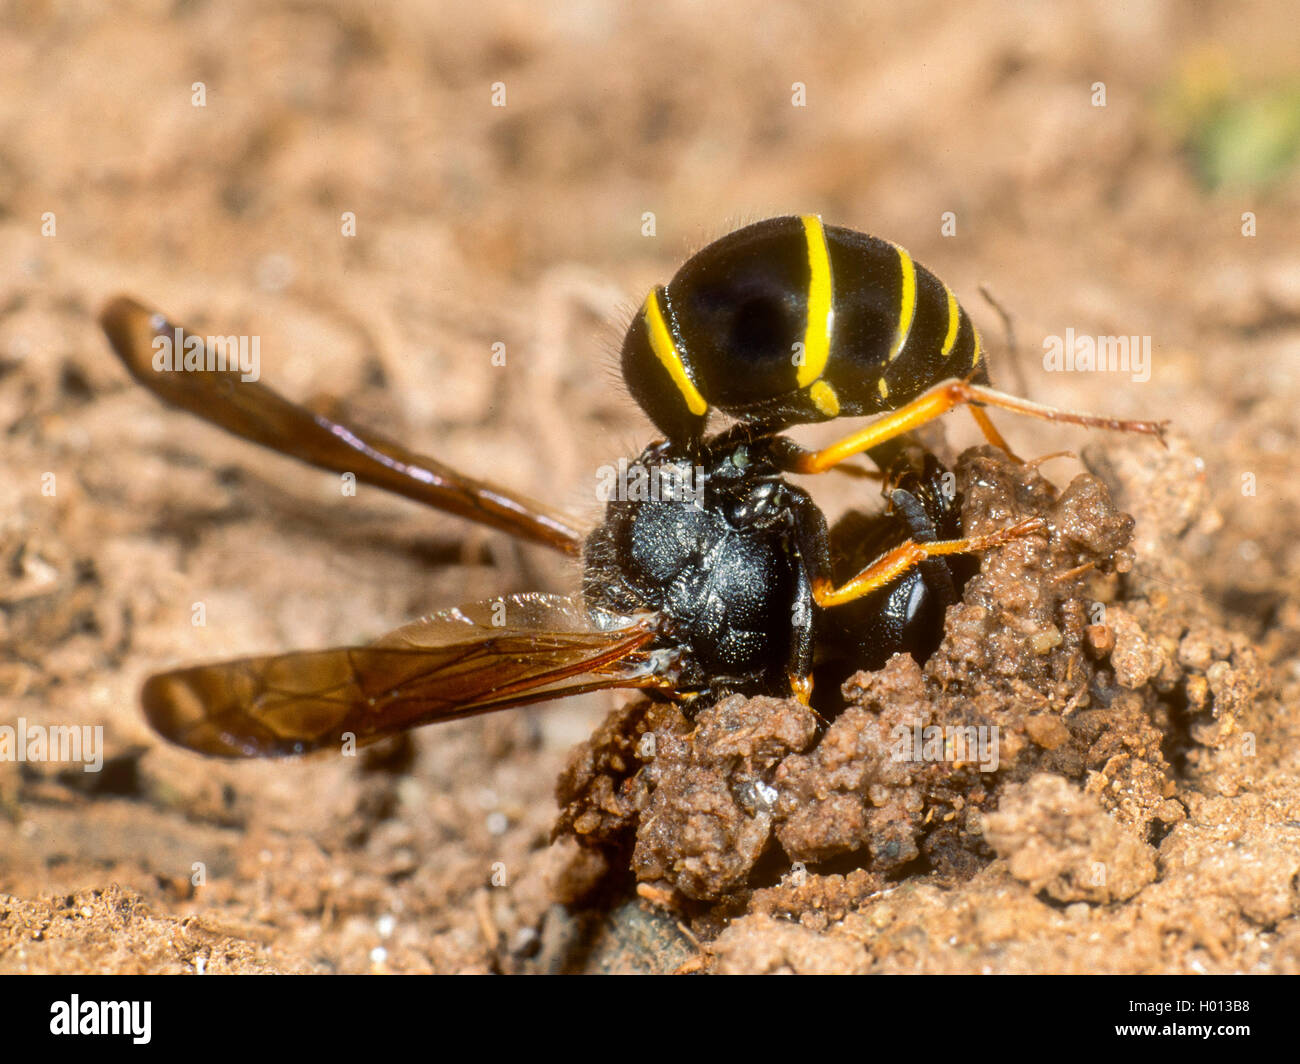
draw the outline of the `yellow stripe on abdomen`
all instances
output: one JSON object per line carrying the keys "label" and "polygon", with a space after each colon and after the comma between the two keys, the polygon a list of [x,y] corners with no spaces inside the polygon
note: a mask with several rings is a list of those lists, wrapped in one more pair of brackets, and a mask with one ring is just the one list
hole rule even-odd
{"label": "yellow stripe on abdomen", "polygon": [[940,354],[945,358],[951,354],[958,335],[960,322],[960,310],[955,297],[946,284],[944,286],[947,298],[948,316],[948,330]]}
{"label": "yellow stripe on abdomen", "polygon": [[915,317],[917,293],[916,272],[915,265],[909,253],[899,245],[893,245],[899,257],[902,274],[901,280],[902,284],[901,291],[898,323],[887,361],[895,359],[901,352],[906,344]]}
{"label": "yellow stripe on abdomen", "polygon": [[803,361],[797,368],[796,379],[798,388],[807,387],[822,376],[828,360],[833,324],[833,285],[828,247],[822,220],[814,214],[801,217],[807,244],[810,275],[807,303],[807,311]]}
{"label": "yellow stripe on abdomen", "polygon": [[675,342],[664,318],[660,302],[663,289],[657,287],[648,294],[643,310],[652,350],[667,372],[685,401],[689,410],[693,415],[702,416],[708,412],[708,404],[689,377]]}

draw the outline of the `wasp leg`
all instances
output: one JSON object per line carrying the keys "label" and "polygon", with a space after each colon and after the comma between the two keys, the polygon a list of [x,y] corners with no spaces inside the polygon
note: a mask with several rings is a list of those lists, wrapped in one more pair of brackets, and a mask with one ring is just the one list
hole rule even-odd
{"label": "wasp leg", "polygon": [[884,474],[880,471],[861,466],[844,464],[835,466],[834,471],[838,473],[843,473],[854,478],[865,479],[882,482],[886,479]]}
{"label": "wasp leg", "polygon": [[[814,654],[815,612],[813,586],[816,578],[806,562],[796,567],[796,592],[792,620],[792,637],[787,672],[793,697],[805,705],[810,705],[813,687],[812,673]],[[794,547],[799,551],[806,534],[810,532],[815,539],[819,526],[821,538],[818,548],[828,557],[824,518],[820,526],[803,524],[794,533]]]}
{"label": "wasp leg", "polygon": [[814,599],[820,607],[828,608],[851,602],[888,584],[930,557],[950,554],[979,552],[1045,529],[1046,523],[1035,516],[989,534],[953,540],[923,543],[910,539],[882,555],[841,587],[836,588],[824,576],[814,579],[813,589]]}
{"label": "wasp leg", "polygon": [[[967,404],[987,405],[1046,420],[1112,430],[1154,435],[1162,440],[1168,421],[1154,422],[1113,418],[1059,409],[1036,403],[967,381],[951,379],[935,386],[920,396],[825,449],[813,452],[793,445],[782,449],[780,457],[787,471],[806,474],[820,473],[832,468],[849,457],[906,433],[960,405]],[[1001,436],[977,407],[971,407],[977,421],[991,442],[1001,441]],[[996,444],[1005,450],[1005,442]]]}
{"label": "wasp leg", "polygon": [[1001,434],[994,425],[988,415],[981,406],[972,404],[967,407],[988,443],[1004,452],[1011,459],[1018,464],[1024,464],[1022,460],[1013,452]]}
{"label": "wasp leg", "polygon": [[791,674],[789,680],[794,698],[805,706],[810,705],[813,688],[813,681],[810,674],[801,676]]}

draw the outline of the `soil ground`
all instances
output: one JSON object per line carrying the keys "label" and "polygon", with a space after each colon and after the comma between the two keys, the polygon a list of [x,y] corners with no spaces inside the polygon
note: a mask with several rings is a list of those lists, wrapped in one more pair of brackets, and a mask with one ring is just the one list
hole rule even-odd
{"label": "soil ground", "polygon": [[[397,4],[386,10],[237,1],[230,4],[8,5],[0,22],[0,482],[0,723],[102,726],[105,769],[0,761],[0,972],[782,971],[1060,972],[1300,971],[1300,540],[1300,480],[1300,239],[1294,10],[1282,3],[808,5],[664,4]],[[1100,539],[1069,550],[1131,551],[1130,571],[1052,598],[1063,643],[981,688],[1009,641],[985,614],[1030,562],[1013,553],[991,563],[924,675],[900,661],[856,684],[837,747],[781,749],[784,793],[757,871],[687,866],[682,831],[663,829],[634,856],[644,898],[607,891],[609,851],[551,839],[557,777],[612,710],[614,732],[640,710],[631,696],[597,696],[438,727],[360,758],[225,765],[162,745],[139,716],[138,687],[151,672],[199,660],[365,641],[435,608],[524,590],[573,591],[576,567],[500,536],[307,470],[160,406],[111,359],[94,315],[118,291],[157,305],[197,331],[260,335],[263,380],[301,401],[328,403],[464,470],[540,496],[595,521],[594,467],[640,450],[653,431],[621,390],[611,352],[642,293],[708,240],[757,217],[812,212],[901,243],[952,286],[988,338],[996,383],[1045,403],[1174,422],[1170,448],[1004,417],[998,423],[1022,456],[1091,448],[1040,470],[1078,509],[1084,539],[1121,511],[1137,520],[1128,547]],[[972,815],[977,779],[886,779],[864,739],[874,722],[943,713],[948,689],[1023,740]],[[1043,366],[1044,338],[1077,335],[1151,337],[1150,374],[1052,371]],[[704,725],[643,792],[652,825],[677,824],[671,777],[717,752]],[[858,481],[830,476],[807,485],[831,517],[876,500]],[[1088,668],[1091,704],[1069,703],[1068,655]],[[982,284],[1012,313],[1019,352],[1012,358]],[[968,417],[944,423],[953,455],[979,441]],[[1069,604],[1107,603],[1104,633]]]}

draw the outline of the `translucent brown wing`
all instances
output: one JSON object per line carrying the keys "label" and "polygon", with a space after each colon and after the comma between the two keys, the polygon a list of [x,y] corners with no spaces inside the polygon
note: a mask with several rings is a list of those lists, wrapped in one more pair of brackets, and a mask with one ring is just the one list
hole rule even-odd
{"label": "translucent brown wing", "polygon": [[[584,534],[571,519],[531,499],[463,475],[445,465],[372,432],[345,425],[301,407],[257,381],[245,381],[237,368],[184,371],[154,369],[155,341],[170,343],[180,359],[187,335],[160,315],[131,299],[118,296],[102,312],[100,322],[116,353],[137,381],[166,402],[189,411],[234,434],[319,467],[339,473],[352,472],[359,481],[380,487],[411,499],[573,555],[580,554]],[[204,346],[204,366],[223,364]]]}
{"label": "translucent brown wing", "polygon": [[147,719],[165,738],[197,752],[222,757],[276,757],[340,747],[349,732],[358,746],[418,726],[609,687],[672,689],[672,656],[646,649],[654,635],[653,618],[601,617],[611,628],[596,627],[573,598],[528,593],[443,612],[402,627],[372,645],[299,652],[190,667],[152,677],[145,684],[142,699]]}

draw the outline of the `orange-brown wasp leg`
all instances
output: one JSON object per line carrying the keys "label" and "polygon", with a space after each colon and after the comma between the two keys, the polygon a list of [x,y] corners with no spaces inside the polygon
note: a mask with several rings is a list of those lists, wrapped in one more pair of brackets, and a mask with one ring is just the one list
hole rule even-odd
{"label": "orange-brown wasp leg", "polygon": [[967,407],[988,443],[1004,452],[1010,458],[1018,464],[1023,464],[1023,460],[1015,454],[982,407],[978,405],[968,405]]}
{"label": "orange-brown wasp leg", "polygon": [[929,557],[952,554],[979,552],[1045,529],[1045,522],[1040,518],[1034,517],[985,535],[954,540],[920,543],[910,539],[882,555],[842,586],[836,588],[824,576],[813,581],[813,596],[819,607],[828,608],[851,602],[887,585]]}
{"label": "orange-brown wasp leg", "polygon": [[804,675],[792,674],[788,677],[794,698],[805,706],[810,705],[813,687],[813,681],[811,675]]}
{"label": "orange-brown wasp leg", "polygon": [[[865,427],[824,449],[813,451],[791,446],[784,449],[780,459],[789,472],[810,474],[824,472],[855,454],[876,447],[933,419],[960,405],[978,403],[1041,419],[1084,426],[1153,435],[1161,439],[1168,423],[1121,419],[1062,410],[1023,399],[966,381],[953,379],[939,384],[897,410],[891,411]],[[975,415],[990,442],[1000,441],[1001,437],[980,411]],[[998,446],[1006,447],[1004,440]]]}
{"label": "orange-brown wasp leg", "polygon": [[834,467],[834,472],[845,474],[854,478],[865,479],[882,482],[886,479],[884,473],[879,470],[874,470],[863,466],[842,464]]}

